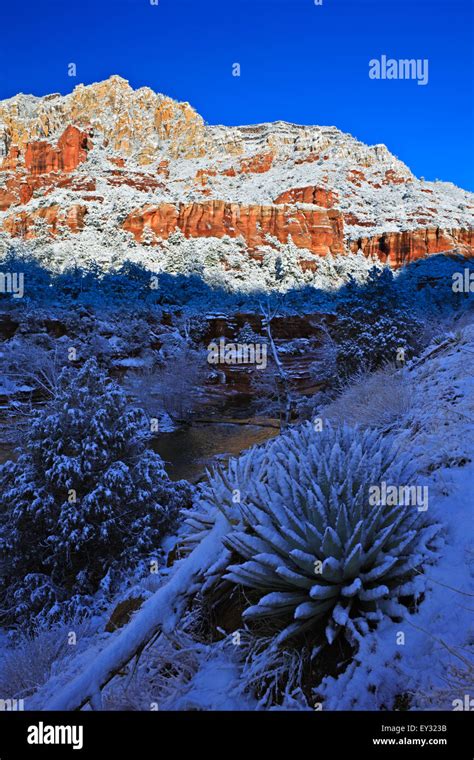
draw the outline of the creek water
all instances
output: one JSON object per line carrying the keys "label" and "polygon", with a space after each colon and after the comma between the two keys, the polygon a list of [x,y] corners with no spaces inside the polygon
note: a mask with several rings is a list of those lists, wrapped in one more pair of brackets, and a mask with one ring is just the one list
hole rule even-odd
{"label": "creek water", "polygon": [[243,450],[264,442],[278,433],[277,429],[272,427],[253,424],[243,424],[211,422],[213,423],[195,423],[190,426],[168,433],[163,433],[153,441],[153,448],[164,460],[166,469],[170,477],[174,480],[185,479],[191,481],[197,480],[213,460],[236,456]]}
{"label": "creek water", "polygon": [[[226,408],[218,411],[235,415],[236,422],[228,421],[220,422],[217,411],[215,421],[195,422],[168,433],[162,433],[151,441],[152,448],[164,459],[166,469],[171,479],[176,480],[185,479],[193,482],[200,478],[213,460],[238,455],[241,451],[264,442],[278,433],[277,429],[267,424],[254,424],[251,418],[248,422],[239,420],[235,410]],[[16,446],[0,438],[0,464],[10,459],[16,459],[17,455]]]}

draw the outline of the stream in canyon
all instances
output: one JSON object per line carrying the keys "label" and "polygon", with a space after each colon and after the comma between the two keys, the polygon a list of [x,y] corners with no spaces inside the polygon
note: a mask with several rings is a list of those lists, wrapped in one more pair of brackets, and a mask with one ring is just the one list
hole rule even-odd
{"label": "stream in canyon", "polygon": [[174,480],[185,479],[191,482],[198,480],[213,461],[224,459],[230,456],[237,456],[241,451],[262,443],[278,434],[278,427],[267,424],[262,425],[251,422],[242,424],[241,422],[215,422],[196,423],[169,433],[163,433],[153,440],[152,448],[163,458],[169,476]]}
{"label": "stream in canyon", "polygon": [[[197,421],[179,428],[171,432],[165,432],[152,439],[151,446],[163,459],[169,476],[173,480],[185,479],[191,482],[199,480],[213,461],[227,458],[229,456],[237,456],[241,451],[262,443],[279,433],[277,422],[265,419],[252,418],[248,421],[237,419],[233,421],[229,419],[216,417],[215,419],[201,422]],[[16,459],[15,445],[3,439],[0,443],[0,465],[10,459]]]}

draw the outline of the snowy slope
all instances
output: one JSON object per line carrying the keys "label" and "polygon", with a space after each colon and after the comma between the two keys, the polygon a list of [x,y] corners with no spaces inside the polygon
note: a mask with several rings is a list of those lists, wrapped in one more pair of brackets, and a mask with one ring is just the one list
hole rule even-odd
{"label": "snowy slope", "polygon": [[[473,643],[474,548],[472,525],[472,504],[474,432],[474,327],[472,323],[434,345],[404,370],[406,383],[414,390],[410,408],[396,425],[403,444],[416,464],[419,476],[429,488],[429,516],[443,527],[443,540],[436,563],[426,567],[426,596],[398,623],[386,618],[375,630],[364,635],[352,661],[346,661],[339,677],[327,677],[314,688],[314,703],[322,703],[322,710],[452,709],[472,691]],[[258,706],[249,690],[249,677],[231,634],[218,643],[204,643],[199,636],[193,639],[192,626],[185,631],[187,614],[183,615],[182,594],[199,589],[199,582],[193,586],[197,571],[219,561],[219,541],[228,529],[220,516],[213,529],[191,555],[162,577],[163,583],[126,627],[112,635],[91,639],[89,648],[44,686],[30,702],[30,707],[75,707],[89,694],[96,694],[98,684],[131,652],[145,632],[153,632],[162,624],[167,635],[149,646],[130,682],[115,678],[104,693],[107,709],[149,709],[155,698],[162,709],[254,709]],[[281,708],[288,709],[312,709],[299,694],[288,694]],[[164,676],[159,663],[174,663],[174,676]],[[273,655],[269,650],[258,667],[269,666]],[[177,617],[173,608],[179,608],[181,618]],[[173,605],[173,593],[179,605]]]}
{"label": "snowy slope", "polygon": [[[408,451],[419,459],[421,471],[429,488],[431,516],[445,526],[444,544],[439,562],[429,570],[426,597],[417,610],[401,623],[387,621],[364,641],[354,661],[338,679],[328,678],[317,691],[327,709],[393,709],[395,697],[409,699],[410,709],[453,709],[453,700],[472,694],[474,614],[474,552],[472,491],[474,482],[474,326],[471,324],[448,346],[415,363],[406,381],[417,390],[412,409],[400,426],[408,429],[409,435],[405,443]],[[396,643],[399,632],[404,634],[404,644]]]}

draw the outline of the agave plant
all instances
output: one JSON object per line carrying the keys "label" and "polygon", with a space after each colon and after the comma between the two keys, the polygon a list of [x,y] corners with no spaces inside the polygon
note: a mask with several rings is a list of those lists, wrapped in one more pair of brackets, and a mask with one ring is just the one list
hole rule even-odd
{"label": "agave plant", "polygon": [[434,554],[430,543],[440,527],[429,523],[416,506],[371,503],[369,488],[382,482],[401,485],[408,482],[411,466],[400,454],[392,439],[372,430],[344,427],[336,429],[328,425],[321,432],[306,424],[269,443],[255,456],[231,462],[226,473],[215,473],[210,479],[206,500],[226,512],[234,527],[223,541],[233,561],[222,575],[225,579],[253,590],[256,603],[244,611],[244,619],[272,618],[282,622],[280,641],[322,624],[329,643],[343,630],[348,639],[362,635],[385,614],[400,617],[405,609],[398,599],[402,596],[421,594],[422,578],[416,571]]}

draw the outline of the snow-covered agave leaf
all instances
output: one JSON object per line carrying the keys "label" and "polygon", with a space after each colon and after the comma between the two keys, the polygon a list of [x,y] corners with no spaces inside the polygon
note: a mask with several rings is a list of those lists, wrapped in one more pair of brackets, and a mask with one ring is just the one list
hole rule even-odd
{"label": "snow-covered agave leaf", "polygon": [[365,562],[368,565],[372,563],[379,552],[383,550],[388,542],[390,537],[398,527],[403,518],[403,514],[399,514],[394,523],[385,528],[371,547],[366,553]]}
{"label": "snow-covered agave leaf", "polygon": [[364,523],[361,519],[355,526],[352,534],[346,544],[345,548],[346,554],[350,555],[356,546],[361,543],[363,531]]}
{"label": "snow-covered agave leaf", "polygon": [[314,600],[320,600],[331,599],[338,596],[340,591],[340,586],[336,584],[324,584],[314,584],[311,589],[310,593],[310,597]]}
{"label": "snow-covered agave leaf", "polygon": [[[396,504],[391,509],[386,507],[384,511],[383,517],[380,522],[379,531],[381,531],[388,526],[393,525],[399,515],[403,519],[408,518],[408,512],[406,507]],[[416,519],[417,515],[415,512],[412,516]]]}
{"label": "snow-covered agave leaf", "polygon": [[316,495],[311,484],[307,489],[305,497],[305,504],[303,510],[303,515],[305,520],[316,528],[319,532],[323,533],[326,526],[331,522],[329,506],[327,500],[323,501]]}
{"label": "snow-covered agave leaf", "polygon": [[378,560],[379,564],[375,565],[370,571],[361,573],[361,578],[365,584],[370,583],[384,576],[394,567],[398,560],[398,558],[389,555],[385,556],[382,555]]}
{"label": "snow-covered agave leaf", "polygon": [[292,550],[293,546],[273,528],[269,528],[262,526],[255,526],[255,531],[257,535],[266,541],[268,545],[274,549],[279,553],[281,552],[283,556]]}
{"label": "snow-covered agave leaf", "polygon": [[333,557],[330,557],[323,561],[321,577],[325,580],[337,583],[343,580],[343,570],[341,564],[338,560]]}
{"label": "snow-covered agave leaf", "polygon": [[312,525],[306,522],[305,527],[305,536],[307,544],[307,548],[318,557],[322,555],[322,551],[321,544],[322,546],[323,535]]}
{"label": "snow-covered agave leaf", "polygon": [[271,528],[273,524],[272,517],[263,509],[258,508],[255,504],[256,503],[250,504],[243,502],[239,504],[239,509],[242,517],[248,526],[265,526]]}
{"label": "snow-covered agave leaf", "polygon": [[387,541],[385,545],[386,550],[391,553],[395,553],[399,556],[403,556],[406,549],[410,547],[415,542],[419,540],[419,532],[415,530],[411,530],[404,535],[391,536],[390,540]]}
{"label": "snow-covered agave leaf", "polygon": [[367,510],[364,518],[364,535],[367,545],[372,545],[377,535],[381,533],[379,529],[380,520],[386,508],[383,504],[378,505],[373,505],[369,512]]}
{"label": "snow-covered agave leaf", "polygon": [[280,533],[286,538],[288,539],[288,544],[292,544],[295,548],[299,548],[301,551],[305,551],[307,547],[304,534],[304,529],[301,525],[301,533],[294,532],[285,526],[281,525],[280,524],[279,529]]}
{"label": "snow-covered agave leaf", "polygon": [[268,553],[260,553],[254,556],[254,561],[255,561],[268,568],[275,572],[277,572],[281,564],[281,558],[274,554]]}
{"label": "snow-covered agave leaf", "polygon": [[397,587],[396,591],[399,596],[412,596],[418,598],[425,590],[426,583],[426,579],[421,575],[417,575],[408,582],[404,583]]}
{"label": "snow-covered agave leaf", "polygon": [[360,543],[356,545],[347,558],[344,563],[343,570],[343,575],[344,579],[352,578],[359,573],[361,567],[363,555],[363,550]]}
{"label": "snow-covered agave leaf", "polygon": [[311,618],[316,621],[319,618],[323,616],[326,612],[332,608],[334,604],[334,600],[328,600],[324,601],[310,601],[304,602],[297,607],[294,613],[294,616],[296,620],[310,619]]}
{"label": "snow-covered agave leaf", "polygon": [[352,597],[357,595],[359,591],[362,587],[362,579],[358,577],[353,580],[351,584],[341,587],[341,595],[344,597]]}
{"label": "snow-covered agave leaf", "polygon": [[324,534],[322,545],[322,550],[326,556],[333,556],[337,559],[341,559],[343,552],[343,547],[341,542],[336,532],[332,527],[328,526]]}
{"label": "snow-covered agave leaf", "polygon": [[345,546],[350,536],[350,526],[347,514],[347,510],[344,504],[340,508],[338,514],[336,522],[335,529],[342,545]]}
{"label": "snow-covered agave leaf", "polygon": [[243,619],[252,619],[283,615],[287,613],[292,613],[299,604],[304,601],[305,596],[292,592],[273,592],[264,597],[256,604],[246,609],[243,614]]}
{"label": "snow-covered agave leaf", "polygon": [[314,555],[304,552],[298,549],[293,549],[289,554],[292,560],[307,573],[311,576],[315,574],[315,564],[317,560]]}
{"label": "snow-covered agave leaf", "polygon": [[[301,573],[298,573],[285,566],[281,565],[276,568],[275,571],[279,577],[298,587],[309,589],[314,581],[312,579]],[[279,561],[281,562],[281,558]]]}
{"label": "snow-covered agave leaf", "polygon": [[306,528],[306,523],[302,524],[301,519],[298,519],[298,516],[294,512],[291,507],[288,507],[285,505],[282,506],[284,512],[287,523],[289,527],[293,532],[297,533],[301,533],[302,530]]}
{"label": "snow-covered agave leaf", "polygon": [[286,608],[290,604],[297,602],[299,603],[305,599],[305,594],[294,591],[289,592],[271,592],[260,599],[258,605],[260,607],[270,607],[268,608],[281,607]]}
{"label": "snow-covered agave leaf", "polygon": [[[230,565],[228,571],[223,578],[249,586],[256,585],[254,586],[263,589],[268,589],[274,586],[278,585],[278,577],[274,573],[258,563],[254,561],[250,561],[240,565]],[[281,587],[285,587],[282,581]]]}
{"label": "snow-covered agave leaf", "polygon": [[325,631],[325,635],[327,640],[329,644],[332,644],[337,636],[340,630],[338,626],[333,619],[330,619],[326,627]]}
{"label": "snow-covered agave leaf", "polygon": [[333,608],[332,613],[332,617],[337,624],[341,626],[345,626],[348,620],[350,611],[350,607],[339,603]]}
{"label": "snow-covered agave leaf", "polygon": [[374,588],[368,590],[364,589],[359,592],[359,598],[363,601],[372,601],[380,599],[389,594],[389,590],[387,586],[381,585]]}
{"label": "snow-covered agave leaf", "polygon": [[316,500],[317,507],[320,518],[324,520],[326,519],[326,511],[325,507],[326,503],[326,498],[321,489],[316,479],[312,482],[313,493]]}
{"label": "snow-covered agave leaf", "polygon": [[225,547],[236,552],[243,558],[248,559],[254,557],[257,552],[265,551],[267,548],[267,544],[257,537],[241,532],[233,532],[223,539],[223,543]]}
{"label": "snow-covered agave leaf", "polygon": [[295,621],[286,626],[281,632],[275,639],[275,646],[281,646],[287,642],[295,636],[300,634],[307,630],[313,628],[313,622],[311,618],[307,620]]}
{"label": "snow-covered agave leaf", "polygon": [[364,616],[369,620],[376,622],[378,622],[383,618],[383,614],[388,615],[394,618],[403,618],[406,616],[407,610],[405,606],[399,603],[396,599],[392,598],[393,599],[385,599],[380,603],[379,608],[376,612],[368,613]]}
{"label": "snow-covered agave leaf", "polygon": [[403,561],[403,558],[398,558],[397,563],[389,570],[388,570],[384,576],[384,580],[389,581],[402,577],[406,574],[411,574],[416,569],[418,565],[417,561],[417,557],[411,557],[405,561]]}

